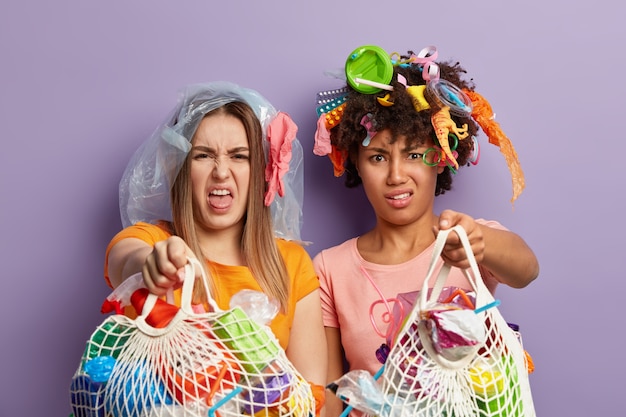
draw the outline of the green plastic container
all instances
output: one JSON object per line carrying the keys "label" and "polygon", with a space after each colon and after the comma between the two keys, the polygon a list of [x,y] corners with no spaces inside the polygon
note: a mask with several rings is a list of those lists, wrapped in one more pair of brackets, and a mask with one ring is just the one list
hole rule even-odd
{"label": "green plastic container", "polygon": [[345,65],[345,71],[347,80],[350,86],[360,93],[367,94],[374,94],[380,92],[382,89],[373,86],[356,82],[357,78],[363,79],[382,84],[389,84],[393,76],[393,65],[389,56],[383,49],[377,46],[365,45],[354,50],[347,59]]}
{"label": "green plastic container", "polygon": [[234,356],[236,356],[241,362],[241,366],[249,372],[258,373],[277,357],[280,347],[275,338],[270,337],[266,329],[248,317],[241,308],[237,307],[226,312],[216,320],[213,326],[213,330],[223,344],[229,348]]}

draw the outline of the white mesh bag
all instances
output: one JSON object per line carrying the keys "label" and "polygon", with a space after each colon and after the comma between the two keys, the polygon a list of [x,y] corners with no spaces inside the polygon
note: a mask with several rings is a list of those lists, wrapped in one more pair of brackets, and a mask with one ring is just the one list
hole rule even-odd
{"label": "white mesh bag", "polygon": [[[484,284],[464,228],[458,226],[449,230],[441,231],[437,237],[429,269],[420,294],[397,336],[385,364],[379,383],[385,400],[379,416],[460,417],[535,417],[535,412],[528,377],[526,357],[520,340],[501,315],[493,297]],[[475,293],[475,308],[464,309],[441,304],[438,300],[451,267],[445,264],[436,278],[432,291],[428,291],[436,262],[441,254],[449,233],[458,233],[470,262],[470,269],[463,271]],[[474,338],[461,337],[455,342],[455,336],[472,334]]]}
{"label": "white mesh bag", "polygon": [[315,402],[310,386],[293,366],[268,326],[254,322],[239,306],[228,310],[220,310],[213,299],[209,301],[213,311],[208,313],[194,313],[191,306],[195,267],[202,271],[196,259],[187,264],[179,308],[149,293],[144,287],[133,292],[133,306],[138,300],[143,304],[140,315],[134,320],[120,314],[110,316],[92,333],[70,386],[70,399],[74,417],[194,417],[219,416],[223,417],[246,415],[279,417],[283,416],[308,417],[315,414]]}

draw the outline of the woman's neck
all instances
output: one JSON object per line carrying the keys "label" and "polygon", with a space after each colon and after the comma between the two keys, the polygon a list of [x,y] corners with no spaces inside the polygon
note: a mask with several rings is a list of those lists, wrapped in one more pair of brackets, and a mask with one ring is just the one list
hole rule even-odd
{"label": "woman's neck", "polygon": [[379,221],[374,228],[360,237],[357,243],[357,247],[362,257],[369,262],[386,265],[399,264],[407,261],[419,255],[435,241],[435,236],[433,231],[433,227],[437,221],[437,216],[433,216],[407,225],[394,225]]}
{"label": "woman's neck", "polygon": [[242,239],[243,229],[232,228],[223,230],[210,230],[198,229],[197,233],[200,246],[206,258],[211,261],[226,265],[246,265],[242,249]]}

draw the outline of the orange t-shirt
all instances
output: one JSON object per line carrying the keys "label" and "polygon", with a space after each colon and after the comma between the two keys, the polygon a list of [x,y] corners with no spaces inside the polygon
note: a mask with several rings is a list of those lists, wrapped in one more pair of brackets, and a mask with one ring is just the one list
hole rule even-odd
{"label": "orange t-shirt", "polygon": [[[319,288],[319,282],[310,257],[301,245],[295,242],[282,239],[276,239],[277,245],[285,263],[290,281],[290,292],[288,302],[287,311],[278,313],[269,326],[279,341],[283,349],[287,348],[289,336],[297,302],[313,291]],[[211,271],[215,290],[215,301],[220,309],[226,310],[230,309],[229,302],[233,295],[244,289],[262,291],[247,266],[240,266],[225,265],[207,261],[207,271]],[[111,248],[122,239],[129,238],[137,238],[151,245],[172,236],[165,226],[157,225],[140,222],[122,230],[112,239],[107,248],[105,258],[104,276],[108,286],[112,287],[108,274],[108,258]],[[180,305],[180,290],[176,290],[174,294],[176,303]]]}

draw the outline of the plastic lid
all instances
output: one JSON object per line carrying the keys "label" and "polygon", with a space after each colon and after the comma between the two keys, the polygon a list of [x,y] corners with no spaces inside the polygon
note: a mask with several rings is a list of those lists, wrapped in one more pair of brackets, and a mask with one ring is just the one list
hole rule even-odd
{"label": "plastic lid", "polygon": [[382,84],[389,84],[393,76],[393,66],[389,55],[381,48],[377,46],[367,45],[356,48],[346,60],[345,68],[346,78],[350,86],[360,93],[367,94],[373,94],[382,90],[376,87],[356,82],[355,79],[360,78]]}

